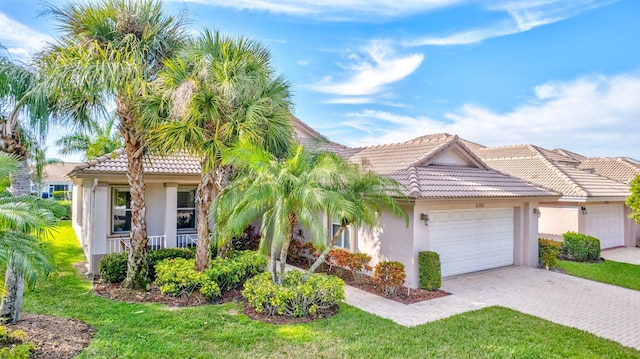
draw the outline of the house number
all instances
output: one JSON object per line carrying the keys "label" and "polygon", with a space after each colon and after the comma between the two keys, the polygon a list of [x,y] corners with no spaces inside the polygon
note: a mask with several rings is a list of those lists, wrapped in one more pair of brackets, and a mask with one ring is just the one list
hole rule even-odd
{"label": "house number", "polygon": [[484,208],[484,203],[476,203],[476,208]]}

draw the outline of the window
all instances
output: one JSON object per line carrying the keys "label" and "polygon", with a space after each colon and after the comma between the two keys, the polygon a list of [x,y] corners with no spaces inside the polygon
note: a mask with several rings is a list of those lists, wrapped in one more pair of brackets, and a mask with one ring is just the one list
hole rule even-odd
{"label": "window", "polygon": [[114,188],[112,195],[112,233],[125,233],[130,231],[131,225],[131,195],[129,189],[119,188]]}
{"label": "window", "polygon": [[178,231],[182,231],[193,230],[196,228],[196,216],[195,199],[196,189],[178,189],[177,196],[177,227]]}
{"label": "window", "polygon": [[[339,247],[345,249],[349,249],[350,247],[350,233],[348,225],[342,232],[340,237],[337,241],[335,245],[335,247]],[[340,228],[340,224],[335,222],[332,225],[332,232],[331,230],[332,239],[339,230]]]}

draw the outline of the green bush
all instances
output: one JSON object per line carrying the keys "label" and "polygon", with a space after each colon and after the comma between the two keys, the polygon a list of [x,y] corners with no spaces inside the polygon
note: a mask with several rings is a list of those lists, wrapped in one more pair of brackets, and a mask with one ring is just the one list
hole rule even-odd
{"label": "green bush", "polygon": [[566,258],[572,260],[582,262],[598,260],[600,255],[600,240],[594,237],[584,234],[569,231],[563,234],[563,241],[559,252]]}
{"label": "green bush", "polygon": [[107,283],[119,283],[125,280],[126,276],[127,268],[127,253],[112,253],[106,255],[100,260],[99,265],[99,270],[100,280]]}
{"label": "green bush", "polygon": [[66,220],[71,218],[71,201],[61,200],[56,202],[65,208],[65,214],[60,216],[59,217],[58,219]]}
{"label": "green bush", "polygon": [[217,258],[211,261],[210,268],[205,271],[208,278],[212,281],[216,282],[223,291],[227,291],[245,282],[247,279],[265,271],[268,263],[265,256],[257,252],[248,250],[249,251],[234,251],[232,258]]}
{"label": "green bush", "polygon": [[218,297],[221,293],[220,289],[215,282],[210,281],[205,273],[196,271],[194,267],[194,260],[179,258],[173,259],[165,259],[156,264],[156,283],[159,287],[161,293],[176,296],[189,295],[195,291],[204,288],[203,294],[210,298]]}
{"label": "green bush", "polygon": [[71,197],[72,191],[65,191],[59,190],[57,191],[53,191],[52,193],[52,197],[57,200],[65,200]]}
{"label": "green bush", "polygon": [[[99,270],[100,278],[103,282],[112,283],[120,283],[126,278],[127,266],[127,259],[128,253],[112,253],[104,256],[99,263]],[[178,248],[164,248],[147,252],[148,271],[151,282],[155,280],[157,263],[165,259],[178,258],[182,258],[187,259],[194,258],[195,253],[192,249]]]}
{"label": "green bush", "polygon": [[244,290],[242,294],[250,306],[260,313],[265,313],[270,316],[275,315],[283,315],[291,317],[312,317],[317,315],[319,310],[332,307],[345,299],[344,281],[340,278],[323,274],[312,274],[304,284],[302,283],[303,273],[294,270],[285,273],[283,285],[278,285],[273,282],[270,273],[264,273],[256,276],[246,281]]}
{"label": "green bush", "polygon": [[0,326],[0,359],[28,359],[31,353],[35,348],[34,344],[30,342],[25,342],[26,334],[23,330],[17,330],[9,331],[5,326]]}
{"label": "green bush", "polygon": [[393,261],[385,261],[377,264],[374,271],[374,281],[379,284],[387,295],[393,295],[404,283],[406,277],[405,268],[401,262]]}
{"label": "green bush", "polygon": [[557,262],[557,258],[560,252],[561,242],[547,239],[540,238],[538,242],[539,244],[539,260],[541,265],[547,269],[554,268]]}
{"label": "green bush", "polygon": [[438,252],[424,251],[418,253],[419,275],[419,287],[423,289],[434,290],[441,287],[441,264]]}

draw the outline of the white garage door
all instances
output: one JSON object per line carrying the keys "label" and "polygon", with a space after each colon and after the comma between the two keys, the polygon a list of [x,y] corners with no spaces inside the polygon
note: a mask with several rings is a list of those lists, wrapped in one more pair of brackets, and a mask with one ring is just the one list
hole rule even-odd
{"label": "white garage door", "polygon": [[483,209],[448,211],[431,211],[429,225],[430,229],[429,246],[431,251],[437,252],[440,256],[442,267],[442,276],[448,276],[504,266],[513,264],[514,246],[513,208],[501,208],[499,209]]}
{"label": "white garage door", "polygon": [[615,247],[624,245],[624,209],[622,204],[613,204],[591,205],[586,205],[588,212],[585,223],[585,233],[598,238],[602,249]]}

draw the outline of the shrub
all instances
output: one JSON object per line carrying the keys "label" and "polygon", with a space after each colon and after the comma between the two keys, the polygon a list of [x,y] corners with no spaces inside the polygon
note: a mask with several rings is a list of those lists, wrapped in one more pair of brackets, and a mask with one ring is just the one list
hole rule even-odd
{"label": "shrub", "polygon": [[560,252],[561,242],[547,239],[540,238],[538,242],[539,244],[539,260],[541,265],[547,269],[554,268],[557,262],[557,258]]}
{"label": "shrub", "polygon": [[268,263],[265,256],[255,251],[239,251],[233,253],[232,258],[217,258],[211,261],[210,268],[205,271],[208,279],[218,284],[221,290],[227,291],[241,284],[249,278],[265,271]]}
{"label": "shrub", "polygon": [[289,248],[288,252],[287,259],[292,261],[293,263],[297,263],[303,260],[307,260],[308,264],[311,265],[315,261],[319,254],[315,246],[310,242],[306,242],[302,240],[296,239],[292,239]]}
{"label": "shrub", "polygon": [[101,281],[109,283],[119,283],[125,280],[126,276],[127,268],[127,253],[112,253],[106,255],[100,260],[99,267],[99,272]]}
{"label": "shrub", "polygon": [[441,264],[438,252],[424,251],[418,253],[419,277],[419,287],[428,290],[434,290],[441,287]]}
{"label": "shrub", "polygon": [[348,261],[347,257],[349,252],[343,249],[338,248],[334,248],[329,251],[325,257],[325,261],[329,266],[330,271],[335,267],[337,267],[339,271],[347,267]]}
{"label": "shrub", "polygon": [[259,249],[260,242],[261,238],[260,231],[253,226],[249,225],[238,238],[232,238],[232,245],[234,249],[239,251],[250,250],[255,251]]}
{"label": "shrub", "polygon": [[52,197],[57,200],[66,200],[70,198],[72,194],[72,191],[67,191],[60,190],[56,191],[53,191],[52,193]]}
{"label": "shrub", "polygon": [[371,260],[371,256],[365,253],[348,253],[346,257],[346,262],[347,268],[352,272],[355,283],[362,284],[366,276],[366,272],[371,270],[373,268],[368,264]]}
{"label": "shrub", "polygon": [[[194,260],[179,258],[169,259],[158,262],[156,268],[156,284],[158,284],[161,293],[177,296],[189,295],[195,291],[200,289],[207,281],[206,273],[198,272],[194,269]],[[216,295],[220,294],[219,287]]]}
{"label": "shrub", "polygon": [[402,263],[395,261],[385,261],[377,264],[374,273],[374,281],[382,286],[383,291],[388,295],[393,295],[404,283],[406,277],[404,265]]}
{"label": "shrub", "polygon": [[[127,259],[128,253],[112,253],[104,256],[99,263],[99,272],[101,280],[108,283],[120,283],[126,278],[127,266]],[[164,248],[147,252],[148,268],[149,277],[151,281],[155,281],[156,271],[155,267],[157,263],[165,259],[178,258],[182,258],[187,259],[194,258],[195,254],[192,249],[176,248]]]}
{"label": "shrub", "polygon": [[61,200],[56,202],[66,209],[65,210],[64,214],[61,215],[57,218],[60,219],[65,220],[70,219],[71,215],[71,201]]}
{"label": "shrub", "polygon": [[569,231],[563,234],[563,241],[559,252],[568,259],[582,262],[599,259],[600,253],[600,243],[597,238],[584,234]]}
{"label": "shrub", "polygon": [[35,348],[34,344],[29,342],[25,342],[26,334],[23,330],[17,330],[9,331],[5,326],[0,326],[0,359],[28,359],[31,353]]}
{"label": "shrub", "polygon": [[303,273],[294,270],[284,273],[284,281],[282,285],[277,285],[272,281],[270,273],[264,273],[247,280],[242,294],[247,300],[249,305],[260,313],[265,313],[270,316],[275,315],[283,315],[291,317],[310,317],[317,316],[319,310],[332,307],[345,299],[344,286],[344,281],[337,277],[314,273],[308,279],[306,283],[302,284]]}

